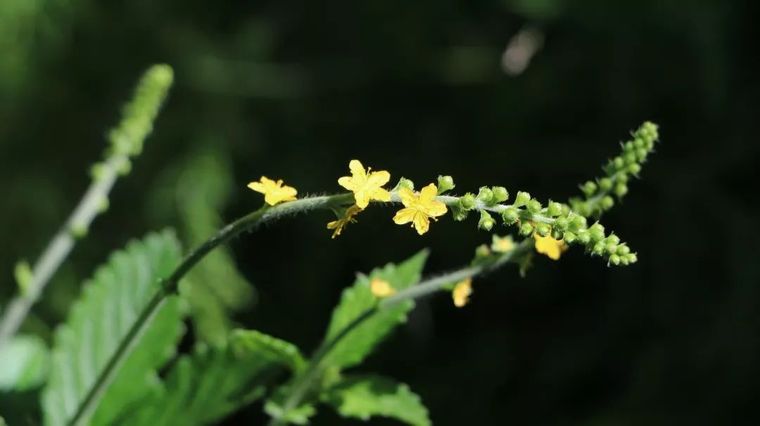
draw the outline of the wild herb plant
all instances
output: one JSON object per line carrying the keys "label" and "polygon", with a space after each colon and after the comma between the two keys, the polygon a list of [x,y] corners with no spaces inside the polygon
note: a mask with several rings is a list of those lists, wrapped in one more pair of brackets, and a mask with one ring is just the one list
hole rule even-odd
{"label": "wild herb plant", "polygon": [[[370,168],[354,158],[336,184],[344,191],[329,195],[300,195],[297,189],[282,180],[262,176],[247,187],[263,196],[264,206],[226,225],[190,250],[183,250],[173,230],[151,233],[112,253],[82,286],[82,293],[63,324],[58,325],[51,348],[34,336],[17,334],[20,324],[76,241],[84,238],[90,222],[108,206],[108,194],[117,177],[130,171],[131,159],[139,154],[173,79],[170,67],[161,64],[150,69],[139,83],[133,100],[125,106],[122,122],[109,134],[110,144],[105,160],[92,168],[92,184],[78,207],[33,267],[22,261],[16,271],[19,294],[4,310],[0,326],[0,389],[40,389],[42,421],[47,425],[186,425],[214,423],[245,406],[261,401],[272,425],[306,424],[320,406],[329,406],[346,418],[366,419],[383,415],[411,425],[432,424],[421,397],[400,381],[360,369],[362,363],[406,318],[418,299],[440,293],[450,296],[454,307],[466,307],[481,276],[515,263],[522,275],[528,272],[536,253],[557,260],[573,246],[613,267],[629,265],[639,260],[629,245],[599,222],[600,216],[624,197],[658,140],[657,126],[647,121],[634,131],[615,156],[603,168],[604,175],[580,185],[582,195],[563,202],[537,199],[524,190],[512,194],[504,186],[483,186],[471,192],[456,193],[455,179],[445,175],[419,185],[401,176],[392,187],[391,172]],[[186,278],[194,267],[231,240],[270,223],[317,211],[333,212],[335,218],[326,222],[325,237],[342,238],[362,222],[362,213],[369,208],[391,209],[387,226],[407,226],[420,235],[434,231],[436,221],[450,218],[491,234],[491,243],[478,246],[471,261],[445,272],[423,273],[428,251],[422,251],[399,263],[392,263],[357,276],[356,281],[344,290],[319,346],[309,355],[293,344],[259,330],[237,329],[197,341],[191,353],[176,353],[185,322],[204,293],[191,292]]]}

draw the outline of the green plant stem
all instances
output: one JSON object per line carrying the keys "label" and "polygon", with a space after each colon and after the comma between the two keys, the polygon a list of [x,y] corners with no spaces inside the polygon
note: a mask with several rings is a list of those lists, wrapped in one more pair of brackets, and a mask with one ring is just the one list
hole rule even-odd
{"label": "green plant stem", "polygon": [[16,333],[26,317],[32,305],[37,301],[50,279],[72,250],[76,242],[75,231],[80,230],[86,230],[101,210],[102,204],[106,199],[118,176],[119,167],[129,160],[126,154],[112,156],[103,163],[102,174],[99,179],[94,179],[81,200],[64,225],[49,243],[35,264],[32,273],[31,280],[17,296],[12,299],[0,320],[0,348]]}
{"label": "green plant stem", "polygon": [[365,311],[339,331],[332,339],[324,341],[315,352],[303,373],[299,374],[294,381],[290,392],[283,405],[283,416],[270,419],[269,426],[279,426],[284,424],[288,412],[296,408],[303,402],[315,380],[319,378],[323,368],[322,363],[333,348],[345,337],[364,322],[376,314],[407,300],[416,300],[430,295],[440,290],[447,285],[493,271],[514,260],[519,258],[531,249],[533,240],[529,238],[519,243],[514,249],[504,254],[494,262],[487,264],[464,267],[457,270],[422,281],[391,296],[382,300],[374,307]]}
{"label": "green plant stem", "polygon": [[[353,193],[344,193],[335,195],[307,197],[270,207],[265,206],[225,226],[213,236],[188,254],[169,277],[162,281],[162,285],[134,322],[78,407],[68,425],[80,425],[85,424],[103,393],[112,380],[119,367],[166,297],[177,292],[180,279],[204,257],[215,248],[246,231],[251,230],[263,224],[291,215],[319,209],[328,209],[353,203]],[[464,278],[480,274],[492,269],[493,267],[471,267],[420,283],[419,289],[413,288],[403,291],[381,303],[378,309],[411,298],[417,298],[431,293],[460,275]],[[439,196],[440,201],[449,204],[455,203],[459,198],[451,196]],[[492,209],[504,208],[504,206],[490,206],[479,205],[475,208]],[[493,264],[499,266],[513,257],[505,255],[504,260]],[[392,202],[399,202],[398,196],[393,193]]]}
{"label": "green plant stem", "polygon": [[142,310],[134,322],[78,407],[73,417],[68,421],[69,425],[81,425],[86,424],[89,417],[118,370],[119,367],[166,298],[177,292],[180,280],[187,272],[213,249],[246,231],[251,230],[261,225],[286,216],[318,209],[328,209],[350,201],[351,194],[337,194],[339,195],[309,197],[271,207],[265,206],[239,219],[224,227],[212,237],[188,254],[169,277],[162,281],[161,287]]}

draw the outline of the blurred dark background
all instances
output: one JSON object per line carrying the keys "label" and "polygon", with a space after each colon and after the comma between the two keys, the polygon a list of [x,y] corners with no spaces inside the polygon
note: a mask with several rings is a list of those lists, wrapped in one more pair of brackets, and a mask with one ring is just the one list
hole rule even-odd
{"label": "blurred dark background", "polygon": [[[625,200],[603,219],[639,253],[638,265],[613,269],[575,249],[557,263],[541,257],[523,280],[512,266],[477,282],[471,305],[458,311],[444,295],[421,302],[408,323],[360,369],[395,376],[421,395],[437,425],[544,424],[624,425],[653,424],[757,424],[760,419],[760,264],[757,260],[758,220],[754,176],[759,165],[757,135],[760,59],[756,48],[758,3],[747,1],[573,1],[569,0],[230,2],[187,1],[0,0],[0,242],[0,303],[13,293],[12,265],[20,258],[34,259],[71,210],[89,182],[87,170],[105,148],[104,136],[141,73],[152,63],[165,62],[175,67],[176,85],[132,174],[117,183],[108,213],[99,219],[52,282],[24,329],[47,338],[77,294],[81,282],[110,250],[153,229],[173,226],[188,245],[211,233],[215,227],[259,206],[261,198],[244,187],[262,174],[285,179],[302,193],[334,192],[352,157],[423,184],[450,173],[463,192],[487,184],[528,191],[542,199],[564,200],[578,193],[577,184],[600,173],[599,165],[618,151],[618,143],[647,118],[659,124],[662,143]],[[232,321],[293,341],[309,353],[319,341],[342,288],[351,283],[355,272],[404,258],[427,246],[433,251],[426,271],[437,272],[468,262],[476,245],[491,240],[472,220],[460,225],[446,217],[422,237],[391,222],[392,210],[372,208],[335,241],[324,228],[331,215],[321,213],[278,224],[234,242],[230,252],[242,274],[223,266],[226,277],[211,274],[220,320],[202,332],[191,326],[185,346]],[[261,422],[261,405],[253,405],[227,421]],[[336,424],[339,420],[325,408],[313,424]]]}

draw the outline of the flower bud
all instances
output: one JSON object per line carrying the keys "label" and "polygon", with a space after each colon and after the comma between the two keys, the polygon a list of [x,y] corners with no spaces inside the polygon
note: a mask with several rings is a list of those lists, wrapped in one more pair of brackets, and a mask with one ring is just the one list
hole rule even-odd
{"label": "flower bud", "polygon": [[553,238],[556,240],[563,240],[564,233],[560,230],[555,228],[552,228],[551,233],[552,238]]}
{"label": "flower bud", "polygon": [[477,200],[478,200],[487,205],[491,205],[494,204],[494,198],[492,190],[487,187],[481,187],[477,196]]}
{"label": "flower bud", "polygon": [[576,240],[577,236],[573,232],[567,231],[565,233],[564,231],[563,239],[569,244],[573,243]]}
{"label": "flower bud", "polygon": [[482,258],[487,257],[491,255],[491,251],[489,247],[485,244],[481,244],[476,248],[475,253],[475,257],[478,258]]}
{"label": "flower bud", "polygon": [[507,225],[511,225],[517,222],[519,218],[518,211],[513,207],[507,207],[502,213],[502,218],[505,224]]}
{"label": "flower bud", "polygon": [[405,188],[410,190],[414,190],[414,182],[406,178],[402,177],[399,181],[394,189],[398,189]]}
{"label": "flower bud", "polygon": [[453,217],[455,221],[461,221],[465,220],[468,215],[469,212],[462,207],[461,204],[461,200],[460,198],[460,203],[455,204],[450,207]]}
{"label": "flower bud", "polygon": [[475,207],[476,203],[476,199],[474,195],[471,193],[467,193],[460,197],[459,202],[461,206],[464,210],[471,210]]}
{"label": "flower bud", "polygon": [[639,164],[635,163],[634,164],[630,164],[627,168],[628,172],[634,175],[639,175],[637,174],[641,171],[641,167]]}
{"label": "flower bud", "polygon": [[514,206],[517,207],[523,206],[527,204],[531,199],[531,197],[529,193],[521,191],[519,191],[515,197]]}
{"label": "flower bud", "polygon": [[601,242],[597,242],[593,247],[591,251],[592,251],[592,254],[600,256],[604,254],[605,249],[605,245]]}
{"label": "flower bud", "polygon": [[635,154],[638,161],[638,162],[642,162],[647,159],[648,152],[645,148],[640,148],[635,151]]}
{"label": "flower bud", "polygon": [[505,201],[509,199],[509,194],[506,188],[502,186],[495,186],[491,188],[491,190],[493,194],[493,199],[494,203],[500,203]]}
{"label": "flower bud", "polygon": [[606,210],[609,209],[614,206],[614,200],[611,196],[606,196],[601,199],[600,204],[602,208]]}
{"label": "flower bud", "polygon": [[581,189],[584,194],[588,197],[590,197],[596,192],[598,188],[596,183],[592,181],[588,181],[583,184],[583,185]]}
{"label": "flower bud", "polygon": [[607,178],[606,177],[599,180],[599,187],[604,191],[609,191],[612,187],[612,180],[609,178]]}
{"label": "flower bud", "polygon": [[574,215],[570,221],[570,226],[571,228],[576,230],[583,229],[587,227],[587,220],[584,216],[578,215]]}
{"label": "flower bud", "polygon": [[619,156],[614,158],[613,163],[615,169],[620,170],[625,167],[625,160],[621,157]]}
{"label": "flower bud", "polygon": [[548,224],[542,223],[540,223],[535,226],[536,231],[540,236],[545,237],[550,233],[551,229],[551,228]]}
{"label": "flower bud", "polygon": [[621,256],[625,256],[630,253],[630,249],[627,245],[623,244],[618,246],[616,253],[617,254]]}
{"label": "flower bud", "polygon": [[569,227],[569,222],[567,218],[563,217],[559,217],[555,220],[554,225],[555,227],[560,230],[565,230]]}
{"label": "flower bud", "polygon": [[529,212],[533,213],[534,214],[540,213],[542,207],[541,203],[537,200],[535,199],[531,199],[527,204],[526,206]]}
{"label": "flower bud", "polygon": [[442,176],[444,175],[439,175],[437,180],[438,194],[442,194],[455,188],[455,185],[452,177],[448,175]]}
{"label": "flower bud", "polygon": [[589,244],[591,240],[590,233],[586,230],[580,230],[582,231],[578,231],[577,236],[579,242],[585,245]]}
{"label": "flower bud", "polygon": [[530,223],[526,222],[525,222],[521,224],[519,231],[520,234],[524,236],[530,236],[533,232],[533,227]]}
{"label": "flower bud", "polygon": [[552,217],[556,217],[562,214],[562,206],[561,204],[556,202],[550,201],[547,207],[547,214]]}
{"label": "flower bud", "polygon": [[621,263],[621,259],[618,255],[614,254],[611,254],[609,258],[609,262],[613,265],[617,266],[618,265]]}
{"label": "flower bud", "polygon": [[478,223],[479,228],[487,231],[491,230],[495,224],[494,220],[488,212],[484,210],[481,210],[480,215],[480,219]]}
{"label": "flower bud", "polygon": [[636,263],[637,261],[637,255],[634,253],[630,253],[626,255],[625,256],[626,260],[631,264]]}
{"label": "flower bud", "polygon": [[611,234],[604,240],[609,244],[618,244],[620,243],[620,239],[617,235],[613,234]]}
{"label": "flower bud", "polygon": [[637,162],[637,158],[635,153],[631,152],[627,153],[626,153],[623,158],[624,158],[625,164],[629,165]]}

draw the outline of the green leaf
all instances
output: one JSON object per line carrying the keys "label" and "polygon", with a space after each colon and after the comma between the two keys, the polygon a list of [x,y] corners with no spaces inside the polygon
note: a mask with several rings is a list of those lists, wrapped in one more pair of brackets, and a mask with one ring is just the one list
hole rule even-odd
{"label": "green leaf", "polygon": [[[378,278],[388,281],[397,291],[405,289],[418,282],[428,254],[427,250],[423,250],[399,265],[389,264],[384,267],[373,270],[369,276],[360,275],[352,286],[343,292],[340,303],[334,310],[325,340],[329,340],[335,337],[346,327],[368,310],[377,305],[377,299],[371,292],[369,282],[374,278]],[[395,327],[406,321],[406,315],[414,306],[414,302],[408,300],[374,315],[355,328],[338,342],[327,357],[326,365],[344,368],[359,364]]]}
{"label": "green leaf", "polygon": [[29,335],[20,335],[8,341],[0,350],[0,391],[23,391],[32,389],[42,384],[47,377],[50,362],[48,349],[43,340],[38,337]]}
{"label": "green leaf", "polygon": [[229,342],[224,345],[214,346],[200,345],[193,354],[181,356],[169,372],[165,385],[159,390],[136,404],[137,410],[124,414],[118,425],[123,426],[169,426],[178,425],[189,426],[213,423],[263,395],[269,379],[284,368],[300,368],[304,361],[297,348],[289,343],[252,330],[238,330],[233,332]]}
{"label": "green leaf", "polygon": [[344,417],[354,417],[365,421],[374,416],[380,416],[393,418],[414,426],[427,426],[431,424],[427,410],[418,396],[409,389],[407,385],[399,383],[389,378],[375,375],[347,376],[337,385],[326,391],[322,396],[322,401],[331,405]]}
{"label": "green leaf", "polygon": [[[140,313],[160,288],[159,280],[168,276],[179,263],[181,251],[174,234],[168,231],[149,235],[142,240],[130,242],[125,249],[112,254],[106,264],[97,269],[93,278],[83,285],[82,296],[73,306],[66,322],[56,330],[53,349],[51,375],[42,396],[45,425],[64,425],[70,420]],[[155,371],[174,355],[176,345],[183,332],[182,311],[178,297],[167,298],[125,359],[114,379],[103,394],[92,419],[92,425],[108,424],[133,402],[161,384]]]}

